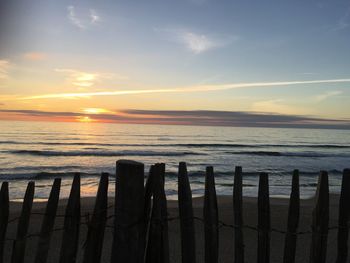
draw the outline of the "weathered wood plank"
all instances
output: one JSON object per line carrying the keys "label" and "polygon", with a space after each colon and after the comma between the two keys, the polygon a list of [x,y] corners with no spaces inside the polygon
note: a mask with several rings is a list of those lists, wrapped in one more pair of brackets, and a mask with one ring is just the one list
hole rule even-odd
{"label": "weathered wood plank", "polygon": [[152,209],[152,197],[154,189],[154,187],[155,165],[151,165],[145,186],[144,201],[144,234],[145,242],[144,240],[145,247],[144,251],[146,252],[147,250],[149,231],[150,225],[150,221]]}
{"label": "weathered wood plank", "polygon": [[153,180],[152,178],[153,186],[153,202],[149,232],[147,243],[147,248],[145,260],[146,263],[169,263],[169,249],[168,232],[167,213],[167,209],[166,198],[164,188],[164,184],[165,164],[155,164],[153,167]]}
{"label": "weathered wood plank", "polygon": [[17,234],[16,241],[14,242],[11,261],[13,263],[20,263],[24,262],[25,251],[26,243],[26,236],[28,231],[31,212],[34,195],[35,186],[34,182],[29,182],[26,191],[24,198],[23,203],[21,214],[18,223]]}
{"label": "weathered wood plank", "polygon": [[88,227],[88,231],[85,249],[83,263],[99,263],[101,259],[101,255],[102,251],[104,236],[107,217],[108,192],[109,173],[102,173],[98,189],[94,208],[90,223]]}
{"label": "weathered wood plank", "polygon": [[219,238],[218,225],[218,211],[217,198],[216,194],[214,172],[213,167],[206,167],[205,186],[204,207],[203,211],[204,223],[205,245],[205,263],[217,263],[218,261]]}
{"label": "weathered wood plank", "polygon": [[339,225],[337,242],[338,248],[338,252],[337,256],[336,263],[346,263],[348,256],[348,238],[349,226],[348,221],[349,223],[350,207],[350,169],[345,169],[343,172],[341,191],[339,205],[339,212],[338,227]]}
{"label": "weathered wood plank", "polygon": [[178,200],[180,220],[181,243],[182,259],[182,263],[195,263],[196,261],[195,238],[195,234],[193,214],[192,199],[192,194],[191,190],[188,176],[186,163],[180,162],[179,166],[178,179]]}
{"label": "weathered wood plank", "polygon": [[139,263],[143,262],[144,258],[145,239],[144,234],[144,166],[142,163],[125,160],[121,160],[116,162],[116,174],[115,219],[114,237],[112,247],[112,262],[135,263]]}
{"label": "weathered wood plank", "polygon": [[315,207],[313,211],[312,230],[312,238],[311,245],[310,262],[313,263],[325,263],[326,259],[327,247],[328,226],[329,222],[329,196],[328,177],[328,173],[324,171],[321,171],[319,178],[317,190],[315,198],[316,202]]}
{"label": "weathered wood plank", "polygon": [[159,198],[161,213],[162,227],[161,232],[162,248],[161,246],[162,253],[161,258],[163,263],[169,263],[169,244],[168,223],[168,219],[167,202],[166,195],[164,187],[165,187],[165,165],[166,164],[163,163],[159,164],[160,173],[162,178],[161,182],[159,179],[160,186],[159,184]]}
{"label": "weathered wood plank", "polygon": [[242,192],[242,167],[237,166],[235,169],[234,181],[233,194],[233,199],[234,221],[235,228],[234,233],[234,238],[235,242],[234,245],[234,263],[244,263],[244,252],[243,229],[243,215]]}
{"label": "weathered wood plank", "polygon": [[61,182],[61,178],[56,178],[54,181],[47,204],[41,228],[40,235],[38,241],[37,251],[36,252],[35,263],[46,263],[48,255],[53,228],[54,226],[57,209],[58,205],[60,190]]}
{"label": "weathered wood plank", "polygon": [[258,201],[258,240],[257,263],[268,263],[270,260],[270,205],[269,196],[268,173],[261,173],[259,178]]}
{"label": "weathered wood plank", "polygon": [[293,173],[292,184],[292,188],[290,196],[288,216],[287,231],[285,238],[284,257],[284,263],[294,263],[295,261],[297,234],[296,234],[299,222],[300,204],[299,176],[299,171],[295,169]]}
{"label": "weathered wood plank", "polygon": [[4,248],[6,235],[8,222],[9,214],[9,197],[8,182],[3,182],[1,187],[0,194],[0,263],[3,263],[4,258],[3,251],[4,253]]}
{"label": "weathered wood plank", "polygon": [[66,209],[64,221],[64,228],[62,240],[62,244],[60,254],[60,263],[75,263],[76,261],[78,246],[80,226],[80,217],[81,213],[80,208],[80,175],[78,172],[74,177],[67,206]]}

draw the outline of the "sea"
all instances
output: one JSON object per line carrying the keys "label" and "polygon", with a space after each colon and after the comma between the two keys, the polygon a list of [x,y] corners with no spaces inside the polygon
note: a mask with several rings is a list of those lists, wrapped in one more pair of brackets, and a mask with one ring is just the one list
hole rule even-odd
{"label": "sea", "polygon": [[206,166],[214,166],[217,195],[232,195],[235,166],[241,166],[243,170],[243,195],[248,196],[257,196],[259,172],[269,173],[270,196],[288,198],[290,194],[293,169],[299,169],[301,198],[309,198],[315,194],[319,173],[322,169],[328,171],[330,189],[331,193],[339,193],[343,169],[350,168],[350,130],[318,129],[264,128],[191,126],[95,123],[0,121],[0,181],[9,181],[11,200],[22,200],[28,181],[36,181],[35,200],[47,200],[54,178],[62,177],[61,198],[68,197],[74,173],[81,172],[81,196],[92,196],[96,194],[100,173],[105,172],[110,173],[109,195],[113,197],[115,190],[115,166],[117,160],[126,159],[142,162],[145,166],[145,180],[151,164],[162,162],[166,164],[165,188],[168,199],[177,199],[177,174],[179,162],[186,162],[188,170],[193,196],[201,196],[204,192],[205,172]]}

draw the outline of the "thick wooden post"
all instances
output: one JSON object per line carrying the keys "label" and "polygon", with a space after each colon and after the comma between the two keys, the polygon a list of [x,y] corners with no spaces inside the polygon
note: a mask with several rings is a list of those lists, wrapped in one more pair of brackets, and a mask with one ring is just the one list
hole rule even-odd
{"label": "thick wooden post", "polygon": [[9,214],[9,197],[8,182],[3,182],[1,187],[0,194],[0,263],[4,262],[3,254],[7,229]]}
{"label": "thick wooden post", "polygon": [[59,198],[61,182],[61,178],[56,178],[54,181],[47,204],[46,209],[41,228],[40,236],[39,237],[35,260],[35,263],[46,263],[51,240],[52,232],[54,225],[57,209]]}
{"label": "thick wooden post", "polygon": [[258,202],[258,240],[257,263],[269,263],[270,259],[270,205],[269,196],[268,173],[261,173],[259,179]]}
{"label": "thick wooden post", "polygon": [[164,188],[164,184],[165,164],[155,164],[152,169],[153,195],[153,203],[150,224],[149,229],[149,233],[147,241],[147,249],[145,259],[145,263],[169,263],[169,251],[168,230],[167,213],[167,209],[166,198]]}
{"label": "thick wooden post", "polygon": [[234,238],[235,242],[234,247],[234,263],[244,263],[244,250],[243,233],[243,229],[242,195],[242,168],[240,167],[236,167],[235,170],[234,182],[233,195],[233,201],[234,219],[234,223],[235,227],[234,232]]}
{"label": "thick wooden post", "polygon": [[34,182],[29,182],[26,191],[24,198],[21,215],[20,216],[18,223],[17,234],[16,241],[14,242],[11,262],[14,263],[20,263],[24,262],[24,258],[26,243],[26,236],[28,231],[31,212],[34,195],[35,186]]}
{"label": "thick wooden post", "polygon": [[178,181],[178,199],[180,220],[181,242],[182,259],[182,263],[195,263],[196,261],[195,238],[195,234],[193,214],[192,199],[192,194],[188,177],[186,163],[180,162],[179,166]]}
{"label": "thick wooden post", "polygon": [[213,167],[206,167],[205,187],[204,206],[203,212],[204,222],[205,244],[205,263],[218,263],[219,234],[218,229],[218,209],[216,192],[215,185],[215,181]]}
{"label": "thick wooden post", "polygon": [[67,206],[66,209],[64,221],[64,228],[62,240],[62,244],[60,254],[60,263],[76,263],[76,258],[78,247],[79,238],[80,222],[80,214],[81,216],[80,207],[80,175],[78,172],[74,177]]}
{"label": "thick wooden post", "polygon": [[325,263],[326,259],[327,245],[328,227],[329,219],[329,196],[328,177],[328,173],[324,171],[321,171],[319,178],[317,190],[315,198],[316,202],[315,207],[313,211],[312,232],[312,238],[310,258],[310,263]]}
{"label": "thick wooden post", "polygon": [[343,172],[341,191],[339,205],[339,212],[338,227],[339,225],[338,234],[338,252],[337,256],[336,263],[346,263],[348,255],[348,232],[349,224],[348,224],[350,212],[350,169],[345,169]]}
{"label": "thick wooden post", "polygon": [[112,247],[112,263],[141,263],[144,259],[144,250],[145,246],[144,241],[144,166],[142,163],[125,160],[121,160],[116,162],[116,179],[115,222],[114,237]]}
{"label": "thick wooden post", "polygon": [[102,249],[104,237],[105,228],[107,217],[108,193],[108,179],[109,173],[102,173],[97,193],[94,210],[92,216],[91,221],[88,227],[88,231],[85,249],[83,263],[99,263],[101,258]]}
{"label": "thick wooden post", "polygon": [[290,196],[288,219],[287,232],[285,237],[284,258],[284,263],[294,263],[295,261],[297,234],[296,234],[298,226],[299,220],[300,202],[299,179],[299,171],[295,169],[293,173],[292,184],[292,188]]}
{"label": "thick wooden post", "polygon": [[144,233],[145,243],[144,241],[145,249],[145,253],[147,250],[147,243],[150,225],[149,224],[151,216],[152,206],[152,197],[154,189],[154,183],[155,169],[155,165],[151,165],[147,179],[145,186],[144,201]]}

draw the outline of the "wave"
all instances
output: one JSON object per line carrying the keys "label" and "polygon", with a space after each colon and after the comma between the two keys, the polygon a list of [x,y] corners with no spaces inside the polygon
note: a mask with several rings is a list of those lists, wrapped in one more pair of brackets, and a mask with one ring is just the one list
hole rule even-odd
{"label": "wave", "polygon": [[12,154],[26,155],[41,156],[51,157],[56,156],[54,157],[65,156],[89,156],[102,157],[106,157],[137,156],[177,156],[198,155],[206,155],[202,153],[190,152],[167,152],[145,151],[127,151],[129,150],[115,152],[109,151],[62,151],[40,150],[12,150],[10,151],[6,151]]}
{"label": "wave", "polygon": [[226,152],[227,154],[240,155],[262,156],[281,157],[297,157],[312,158],[333,157],[349,157],[349,155],[345,154],[329,154],[310,152],[300,152],[296,153],[292,152],[286,152],[266,151],[241,151],[239,152]]}
{"label": "wave", "polygon": [[[85,172],[83,167],[78,167],[78,168],[69,166],[61,167],[55,167],[49,168],[44,166],[42,167],[38,167],[27,172],[24,170],[18,169],[20,170],[15,169],[10,173],[0,169],[0,180],[7,180],[36,179],[36,180],[60,177],[64,178],[69,177],[73,177],[78,171],[82,177],[97,177],[102,173],[93,171]],[[215,171],[215,177],[218,178],[217,185],[224,186],[233,186],[234,171]],[[247,186],[257,185],[252,182],[258,182],[257,180],[260,172],[256,171],[249,171],[247,172],[243,171],[243,177],[244,181],[242,185]],[[188,172],[191,183],[195,182],[198,183],[204,183],[205,171],[198,170]],[[277,176],[279,177],[284,176],[288,178],[292,177],[293,172],[281,171],[277,171],[271,172],[267,172],[271,178]],[[317,178],[320,172],[316,171],[300,171],[300,178],[313,177]],[[169,182],[176,180],[178,173],[175,171],[166,171],[165,176]],[[342,170],[328,170],[329,176],[338,176],[342,174]],[[99,169],[102,172],[109,172],[112,179],[115,175],[114,171],[106,167]],[[145,179],[149,173],[145,170]],[[220,177],[225,180],[226,181],[221,181]],[[232,182],[227,182],[227,180],[232,180]],[[305,187],[309,183],[304,183]],[[317,184],[312,182],[311,184]]]}
{"label": "wave", "polygon": [[91,146],[124,147],[178,147],[201,148],[267,148],[271,147],[278,148],[300,148],[339,149],[350,149],[350,145],[326,144],[233,144],[217,143],[213,144],[187,143],[165,144],[139,144],[117,143],[104,143],[82,142],[30,142],[16,141],[11,140],[7,141],[0,141],[0,144],[31,145],[61,146]]}

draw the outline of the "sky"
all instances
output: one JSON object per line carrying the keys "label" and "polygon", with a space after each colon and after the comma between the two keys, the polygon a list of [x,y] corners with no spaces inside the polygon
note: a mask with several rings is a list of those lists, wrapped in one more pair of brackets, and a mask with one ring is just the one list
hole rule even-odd
{"label": "sky", "polygon": [[0,120],[39,120],[93,122],[110,122],[250,126],[298,126],[350,127],[350,1],[300,1],[261,1],[197,0],[104,1],[0,0]]}

